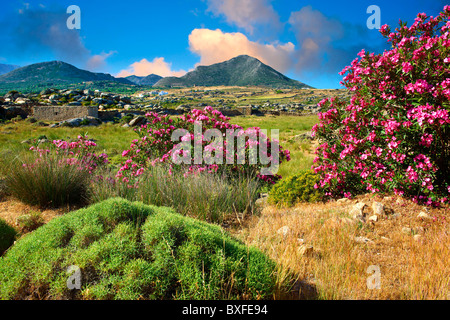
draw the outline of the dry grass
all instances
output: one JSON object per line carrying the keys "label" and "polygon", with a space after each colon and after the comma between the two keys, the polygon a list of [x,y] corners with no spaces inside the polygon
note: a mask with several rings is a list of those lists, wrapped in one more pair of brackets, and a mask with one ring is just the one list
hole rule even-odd
{"label": "dry grass", "polygon": [[47,223],[54,218],[61,215],[70,212],[78,207],[67,207],[56,209],[43,209],[23,203],[20,201],[11,197],[6,197],[0,200],[0,218],[4,219],[10,225],[17,228],[17,218],[23,215],[32,213],[33,212],[38,212],[43,219],[44,223]]}
{"label": "dry grass", "polygon": [[[417,218],[418,213],[424,209],[420,206],[406,201],[402,204],[397,203],[395,197],[385,198],[366,195],[344,204],[335,201],[322,204],[301,204],[291,208],[266,207],[260,217],[254,217],[243,230],[233,230],[236,235],[248,244],[257,246],[282,265],[280,278],[289,273],[294,273],[298,280],[293,289],[299,298],[326,299],[450,299],[450,268],[447,264],[450,260],[450,227],[446,218],[450,208],[433,209],[428,212],[432,219]],[[381,216],[377,222],[363,223],[350,219],[349,211],[356,201],[361,201],[370,206],[374,200],[383,202],[389,210],[389,214]],[[368,289],[367,280],[372,274],[366,273],[370,265],[378,266],[380,271],[381,289]],[[366,243],[358,243],[354,237],[366,237],[372,241]],[[302,245],[313,247],[312,253],[302,253]],[[290,230],[284,236],[276,231],[285,226]],[[407,234],[402,230],[406,227],[411,228],[411,232]],[[283,299],[294,297],[280,296]]]}

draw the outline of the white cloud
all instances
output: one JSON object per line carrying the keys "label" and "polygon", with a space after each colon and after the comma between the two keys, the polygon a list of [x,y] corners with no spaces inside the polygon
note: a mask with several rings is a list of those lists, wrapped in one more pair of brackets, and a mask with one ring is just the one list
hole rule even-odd
{"label": "white cloud", "polygon": [[217,15],[224,15],[228,23],[233,24],[245,30],[251,34],[254,33],[256,25],[264,25],[269,26],[273,29],[279,29],[281,25],[277,12],[275,11],[270,3],[271,0],[208,0],[208,11],[212,12]]}
{"label": "white cloud", "polygon": [[218,29],[214,30],[206,29],[194,29],[189,36],[189,49],[200,56],[200,61],[197,65],[208,65],[225,61],[239,55],[245,54],[256,58],[280,72],[286,72],[292,65],[292,55],[295,50],[295,46],[290,42],[283,44],[276,43],[274,44],[263,44],[249,40],[244,34],[238,32],[234,33],[225,33]]}
{"label": "white cloud", "polygon": [[141,76],[147,76],[151,74],[155,74],[163,77],[172,76],[176,76],[178,77],[183,75],[187,72],[183,70],[174,71],[170,68],[172,64],[165,61],[163,57],[156,57],[151,62],[146,59],[143,59],[132,64],[126,69],[120,71],[116,76],[119,77],[124,77],[132,75]]}
{"label": "white cloud", "polygon": [[94,71],[101,70],[105,69],[106,65],[106,59],[115,53],[118,53],[115,51],[111,51],[107,53],[103,52],[102,53],[97,55],[93,55],[86,63],[86,68],[89,70]]}

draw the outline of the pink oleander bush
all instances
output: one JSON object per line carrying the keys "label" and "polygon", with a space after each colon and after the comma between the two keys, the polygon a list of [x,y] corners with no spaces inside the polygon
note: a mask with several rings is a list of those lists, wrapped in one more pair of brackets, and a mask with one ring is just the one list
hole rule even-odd
{"label": "pink oleander bush", "polygon": [[345,67],[340,74],[345,75],[341,83],[353,93],[349,103],[336,98],[325,99],[320,102],[319,122],[311,130],[321,143],[317,149],[313,167],[314,171],[321,176],[316,188],[325,188],[327,195],[335,197],[350,196],[364,192],[389,192],[410,197],[414,201],[432,205],[449,202],[450,186],[450,120],[449,116],[450,82],[450,6],[445,6],[443,11],[436,17],[429,17],[421,12],[410,27],[403,23],[392,33],[386,24],[379,31],[393,46],[382,54],[366,53],[363,49],[349,67]]}
{"label": "pink oleander bush", "polygon": [[[284,150],[280,145],[278,154],[271,154],[272,143],[279,145],[277,141],[267,138],[260,129],[256,127],[243,130],[240,126],[228,123],[230,119],[211,107],[207,107],[202,110],[194,110],[178,118],[171,118],[167,115],[161,116],[155,113],[146,113],[147,123],[134,130],[140,137],[132,141],[131,147],[123,152],[122,156],[126,159],[116,176],[121,181],[126,183],[131,187],[137,187],[138,178],[149,166],[153,166],[157,163],[165,163],[173,167],[184,167],[184,175],[194,174],[205,171],[209,173],[224,172],[229,176],[233,176],[245,173],[251,176],[255,176],[264,182],[274,184],[281,176],[274,174],[262,174],[261,169],[267,165],[262,165],[260,155],[258,152],[256,164],[250,164],[251,145],[261,147],[261,141],[267,151],[264,155],[268,160],[281,162],[290,160],[289,150]],[[248,135],[245,141],[244,155],[238,153],[236,137],[234,141],[234,149],[228,144],[225,136],[228,130],[234,130],[237,135]],[[206,141],[205,132],[209,129],[218,129],[223,137],[223,143],[217,146],[213,145],[215,140]],[[196,144],[203,152],[207,151],[210,157],[202,157],[201,163],[194,164],[195,148]],[[172,141],[172,135],[176,129],[186,129],[186,134],[177,141]],[[180,142],[190,140],[190,146],[188,151],[174,148]],[[187,155],[191,161],[190,164],[177,164],[174,157],[182,157]],[[201,124],[201,130],[196,139],[194,123]],[[222,154],[222,164],[213,161],[216,155]],[[255,133],[259,138],[261,134],[265,139],[253,139],[250,133]],[[239,161],[245,162],[239,165]]]}
{"label": "pink oleander bush", "polygon": [[94,171],[101,165],[108,163],[106,154],[97,155],[93,152],[97,144],[80,135],[76,141],[70,142],[59,140],[31,147],[32,152],[20,157],[13,157],[6,162],[7,170],[4,170],[6,188],[7,192],[25,203],[42,207],[57,207],[87,202],[90,187]]}
{"label": "pink oleander bush", "polygon": [[[37,152],[40,158],[46,153],[60,155],[67,164],[76,166],[81,170],[87,170],[90,174],[99,166],[109,163],[107,153],[96,154],[95,151],[96,143],[88,138],[88,136],[83,136],[79,135],[76,141],[69,142],[64,140],[54,140],[43,149],[38,146],[34,146],[30,147],[30,150]],[[39,161],[38,157],[37,161]]]}

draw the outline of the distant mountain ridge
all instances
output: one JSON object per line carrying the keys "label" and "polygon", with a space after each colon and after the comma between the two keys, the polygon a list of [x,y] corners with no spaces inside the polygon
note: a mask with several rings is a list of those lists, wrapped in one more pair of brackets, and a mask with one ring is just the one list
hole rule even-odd
{"label": "distant mountain ridge", "polygon": [[207,66],[199,66],[194,70],[181,77],[166,77],[155,83],[154,87],[180,87],[203,86],[266,86],[276,88],[313,88],[303,83],[289,78],[257,59],[246,55],[241,55],[226,61]]}
{"label": "distant mountain ridge", "polygon": [[155,74],[151,74],[145,77],[132,75],[124,78],[138,85],[143,85],[152,86],[160,80],[164,78],[163,77]]}
{"label": "distant mountain ridge", "polygon": [[[118,78],[106,73],[96,73],[81,69],[61,61],[54,61],[37,63],[14,69],[9,72],[0,75],[0,91],[15,90],[26,90],[31,91],[47,87],[55,86],[78,85],[82,83],[93,83],[97,85],[104,83],[108,85],[120,86],[137,85],[159,87],[182,87],[205,86],[263,86],[275,88],[313,88],[301,82],[289,78],[255,58],[245,55],[241,55],[227,61],[207,66],[200,66],[181,77],[167,77],[163,78],[159,75],[151,74],[145,77],[141,77],[132,75],[124,78]],[[4,67],[11,68],[16,66]]]}
{"label": "distant mountain ridge", "polygon": [[61,61],[52,61],[48,62],[45,62],[33,64],[16,69],[6,74],[0,75],[0,83],[27,83],[29,84],[50,82],[54,84],[67,83],[76,83],[88,81],[111,81],[131,84],[131,82],[125,79],[115,78],[109,74],[101,73],[96,73],[85,70],[79,69],[72,65]]}
{"label": "distant mountain ridge", "polygon": [[9,72],[14,70],[15,69],[19,68],[21,66],[14,65],[4,64],[0,64],[0,75],[5,74]]}

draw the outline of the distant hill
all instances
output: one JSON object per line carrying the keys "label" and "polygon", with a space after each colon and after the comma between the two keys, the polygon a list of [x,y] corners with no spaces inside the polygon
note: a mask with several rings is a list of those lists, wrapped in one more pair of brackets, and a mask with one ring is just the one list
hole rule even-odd
{"label": "distant hill", "polygon": [[124,79],[126,79],[137,85],[143,85],[152,86],[164,77],[154,74],[151,74],[145,77],[137,76],[133,75],[125,77]]}
{"label": "distant hill", "polygon": [[0,64],[0,75],[5,74],[9,72],[14,70],[15,69],[19,68],[20,67],[16,65]]}
{"label": "distant hill", "polygon": [[16,69],[0,76],[0,88],[4,87],[13,88],[20,91],[26,88],[43,87],[47,86],[64,85],[86,82],[106,81],[125,84],[134,84],[126,79],[113,77],[109,74],[101,73],[95,73],[77,68],[74,66],[61,61],[52,61],[33,64]]}
{"label": "distant hill", "polygon": [[313,88],[303,83],[289,78],[255,58],[245,55],[241,55],[227,61],[207,66],[199,66],[194,70],[181,77],[167,77],[160,80],[153,86],[158,87],[177,87],[206,86],[264,86],[276,88]]}

